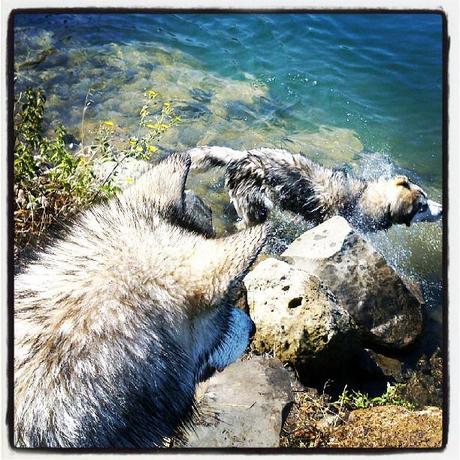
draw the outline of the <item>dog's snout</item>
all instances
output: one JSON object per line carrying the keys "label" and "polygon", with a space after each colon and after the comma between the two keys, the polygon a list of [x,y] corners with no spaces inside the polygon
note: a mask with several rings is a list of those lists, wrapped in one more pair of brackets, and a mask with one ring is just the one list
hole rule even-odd
{"label": "dog's snout", "polygon": [[252,325],[249,337],[252,339],[256,332],[256,327],[255,323],[251,320]]}

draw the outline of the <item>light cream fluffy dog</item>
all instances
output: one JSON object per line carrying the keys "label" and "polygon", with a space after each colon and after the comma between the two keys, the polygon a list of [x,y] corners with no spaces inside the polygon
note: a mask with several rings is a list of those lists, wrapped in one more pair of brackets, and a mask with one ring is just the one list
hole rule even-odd
{"label": "light cream fluffy dog", "polygon": [[246,314],[232,306],[233,286],[245,273],[262,247],[266,237],[265,226],[256,226],[227,238],[211,239],[200,234],[199,224],[184,206],[184,185],[190,165],[190,156],[183,154],[171,156],[153,168],[117,197],[83,213],[61,238],[52,244],[15,278],[14,421],[14,443],[20,447],[152,447],[161,445],[164,438],[181,431],[193,412],[195,384],[218,368],[225,367],[244,351],[253,332],[253,323]]}

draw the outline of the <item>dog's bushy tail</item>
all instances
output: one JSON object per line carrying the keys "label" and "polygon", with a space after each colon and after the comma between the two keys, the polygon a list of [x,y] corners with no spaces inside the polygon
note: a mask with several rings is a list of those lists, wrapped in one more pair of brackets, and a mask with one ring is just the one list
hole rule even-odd
{"label": "dog's bushy tail", "polygon": [[240,151],[225,147],[211,146],[201,146],[192,149],[187,152],[191,159],[191,169],[200,170],[198,169],[206,170],[215,167],[225,167],[230,163],[244,158],[248,155],[246,151]]}

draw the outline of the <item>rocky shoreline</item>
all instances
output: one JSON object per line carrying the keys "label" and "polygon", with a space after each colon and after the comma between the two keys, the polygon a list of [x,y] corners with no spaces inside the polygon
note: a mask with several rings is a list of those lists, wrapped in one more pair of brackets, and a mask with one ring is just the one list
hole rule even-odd
{"label": "rocky shoreline", "polygon": [[423,328],[423,300],[414,286],[402,279],[370,245],[357,234],[342,217],[334,217],[301,235],[279,256],[282,260],[271,258],[263,260],[246,276],[244,282],[247,293],[248,311],[256,325],[257,331],[252,343],[253,352],[262,353],[273,350],[276,357],[294,367],[309,380],[320,380],[327,376],[346,375],[351,366],[357,371],[378,373],[383,370],[385,361],[378,356],[393,355],[413,345],[420,336]]}
{"label": "rocky shoreline", "polygon": [[253,356],[236,362],[198,387],[197,394],[198,416],[188,434],[188,438],[181,441],[171,440],[171,448],[383,448],[441,448],[443,433],[442,427],[443,419],[442,409],[434,406],[423,406],[416,410],[393,404],[366,407],[362,409],[351,409],[332,404],[328,395],[313,388],[303,386],[295,376],[276,358]]}
{"label": "rocky shoreline", "polygon": [[[442,359],[437,352],[431,358],[422,357],[415,370],[405,368],[404,353],[420,339],[424,326],[424,302],[419,288],[399,275],[371,245],[357,234],[343,217],[335,217],[301,235],[280,256],[262,258],[244,280],[244,294],[239,306],[247,310],[257,327],[249,355],[212,378],[202,387],[199,402],[201,417],[189,439],[180,446],[193,447],[280,447],[373,448],[442,447]],[[401,405],[389,403],[378,407],[371,403],[363,408],[352,410],[330,405],[331,395],[343,388],[368,388],[375,392],[390,382],[401,382],[399,400]],[[323,390],[329,383],[333,389],[328,393]]]}
{"label": "rocky shoreline", "polygon": [[[419,357],[416,366],[407,365],[407,356],[421,339],[425,328],[424,299],[419,287],[396,272],[384,258],[341,217],[333,217],[324,223],[304,232],[279,255],[263,254],[243,282],[238,306],[248,312],[257,327],[248,355],[197,387],[198,419],[194,421],[188,439],[171,441],[170,447],[320,448],[436,448],[442,445],[442,397],[443,365],[439,350],[432,355]],[[375,396],[384,393],[387,383],[400,384],[400,400],[413,406],[413,410],[394,404],[356,409],[348,409],[332,404],[346,388]],[[195,193],[186,190],[186,204],[191,212],[198,216],[210,235],[214,234],[212,211]],[[148,168],[147,162],[128,160],[119,170],[117,176],[118,185],[122,188]],[[100,171],[101,178],[112,165],[105,163]]]}

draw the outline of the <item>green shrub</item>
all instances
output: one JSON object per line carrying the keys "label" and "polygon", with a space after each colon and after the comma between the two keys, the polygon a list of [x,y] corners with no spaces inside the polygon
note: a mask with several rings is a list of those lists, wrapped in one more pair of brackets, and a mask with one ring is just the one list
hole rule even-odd
{"label": "green shrub", "polygon": [[387,390],[380,396],[370,398],[368,394],[358,391],[354,391],[349,392],[345,387],[337,400],[331,403],[332,406],[339,411],[346,410],[365,409],[365,408],[388,405],[395,405],[404,407],[407,409],[412,410],[416,409],[415,405],[404,399],[401,395],[401,391],[405,385],[401,384],[393,384],[387,383]]}
{"label": "green shrub", "polygon": [[[94,143],[88,147],[81,145],[77,152],[72,152],[66,146],[65,139],[67,132],[62,125],[57,126],[52,137],[45,137],[43,126],[46,99],[43,90],[29,88],[17,95],[14,106],[14,140],[15,254],[17,258],[25,248],[36,243],[51,224],[75,214],[96,201],[105,199],[113,195],[117,190],[113,183],[117,168],[127,157],[148,160],[158,151],[155,144],[164,132],[180,121],[170,102],[162,102],[158,94],[152,90],[145,93],[145,100],[139,114],[139,136],[127,138],[125,142],[115,148],[112,141],[115,125],[110,121],[101,122],[96,134]],[[115,165],[106,178],[98,178],[94,169],[96,162],[102,162],[112,160]],[[82,132],[87,106],[86,102],[82,119]]]}

